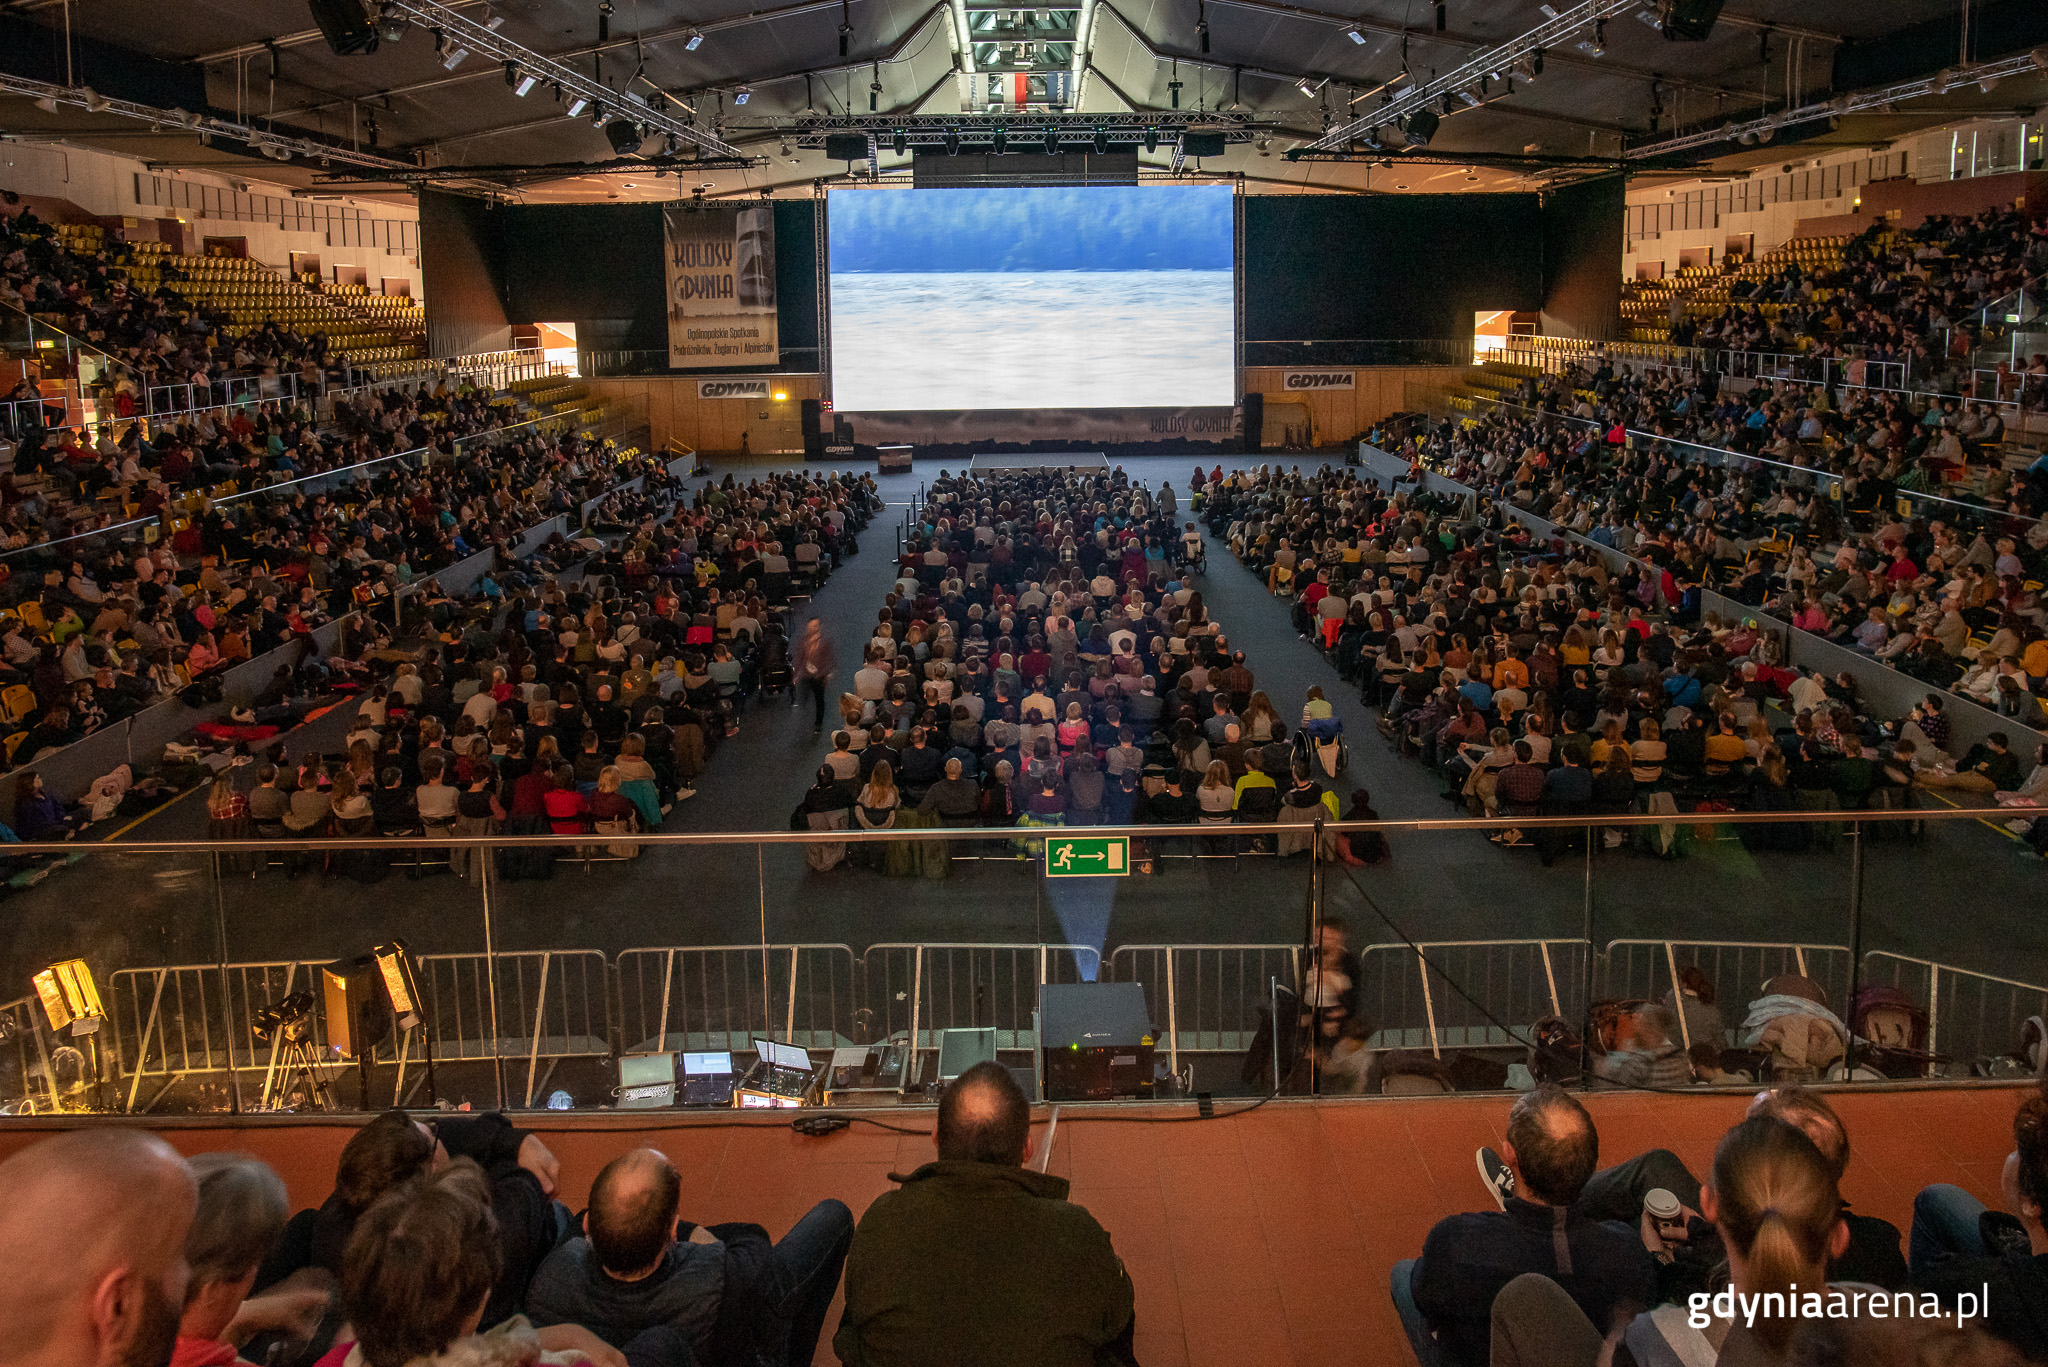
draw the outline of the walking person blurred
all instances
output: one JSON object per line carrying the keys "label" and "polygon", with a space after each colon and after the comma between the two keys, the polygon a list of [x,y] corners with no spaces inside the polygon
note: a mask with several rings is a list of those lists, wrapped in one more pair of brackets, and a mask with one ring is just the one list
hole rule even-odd
{"label": "walking person blurred", "polygon": [[818,617],[813,615],[807,622],[795,645],[793,656],[793,671],[798,687],[792,691],[792,708],[798,706],[802,695],[809,694],[814,708],[814,735],[822,730],[827,688],[833,672],[834,662],[832,648]]}

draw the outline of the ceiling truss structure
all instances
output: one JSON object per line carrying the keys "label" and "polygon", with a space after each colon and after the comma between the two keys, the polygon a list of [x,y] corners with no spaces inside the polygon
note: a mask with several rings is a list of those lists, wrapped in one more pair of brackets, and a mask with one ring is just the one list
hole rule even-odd
{"label": "ceiling truss structure", "polygon": [[1969,85],[1979,85],[1987,94],[1995,82],[2004,79],[2048,73],[2048,47],[1999,60],[1950,68],[1936,76],[1857,93],[1839,95],[1829,99],[1633,147],[1623,153],[1630,161],[1661,157],[1728,140],[1769,142],[1780,127],[1855,113],[1884,112],[1894,104],[1945,93]]}
{"label": "ceiling truss structure", "polygon": [[1450,72],[1425,83],[1413,85],[1364,117],[1344,122],[1330,129],[1306,150],[1334,150],[1360,139],[1373,140],[1373,131],[1420,113],[1435,117],[1435,105],[1454,96],[1467,96],[1469,107],[1485,103],[1485,96],[1471,96],[1474,90],[1489,90],[1495,79],[1505,80],[1522,61],[1540,62],[1539,54],[1579,32],[1591,30],[1595,23],[1636,7],[1641,0],[1588,0],[1506,42],[1484,50]]}
{"label": "ceiling truss structure", "polygon": [[416,163],[350,147],[272,131],[245,123],[179,109],[166,109],[98,94],[87,87],[66,87],[0,72],[0,91],[105,115],[113,115],[145,122],[160,129],[190,133],[205,143],[216,137],[242,142],[272,158],[288,161],[295,157],[324,164],[332,162],[371,170],[416,171]]}
{"label": "ceiling truss structure", "polygon": [[565,98],[576,97],[578,112],[586,101],[597,124],[603,124],[608,116],[619,116],[676,141],[690,143],[718,157],[745,160],[747,154],[716,136],[697,127],[687,112],[675,112],[667,96],[657,90],[652,98],[613,90],[565,64],[543,56],[498,33],[494,28],[475,22],[440,0],[386,0],[386,10],[404,15],[444,36],[444,41],[508,64],[507,71],[537,78]]}
{"label": "ceiling truss structure", "polygon": [[1189,131],[1219,134],[1227,144],[1248,143],[1268,128],[1246,113],[1141,111],[1123,114],[1085,114],[1059,111],[1025,110],[992,116],[875,114],[843,116],[799,115],[744,124],[747,131],[779,136],[806,149],[821,148],[829,134],[866,133],[874,146],[893,150],[926,149],[983,150],[1000,138],[1003,148],[1024,152],[1053,149],[1048,138],[1067,150],[1146,147],[1150,150],[1177,145]]}

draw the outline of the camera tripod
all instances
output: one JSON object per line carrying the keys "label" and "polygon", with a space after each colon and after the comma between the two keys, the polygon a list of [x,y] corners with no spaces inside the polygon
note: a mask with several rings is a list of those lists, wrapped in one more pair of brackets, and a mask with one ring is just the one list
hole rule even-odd
{"label": "camera tripod", "polygon": [[330,1084],[310,1043],[302,1038],[293,1038],[287,1035],[274,1062],[273,1076],[268,1080],[265,1100],[267,1109],[271,1107],[273,1095],[279,1104],[289,1094],[294,1077],[302,1086],[309,1106],[313,1110],[332,1111],[334,1107]]}

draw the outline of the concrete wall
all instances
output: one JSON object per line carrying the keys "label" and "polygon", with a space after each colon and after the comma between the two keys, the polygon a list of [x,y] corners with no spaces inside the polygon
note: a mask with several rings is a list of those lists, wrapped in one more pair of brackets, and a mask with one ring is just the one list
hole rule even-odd
{"label": "concrete wall", "polygon": [[[34,200],[47,197],[72,203],[120,237],[173,242],[175,250],[198,254],[205,236],[243,238],[253,259],[281,271],[289,268],[291,252],[317,253],[328,279],[335,265],[357,265],[367,270],[371,293],[378,293],[382,278],[407,279],[414,298],[423,298],[423,283],[416,254],[381,247],[340,245],[325,232],[286,231],[277,223],[250,218],[217,218],[140,202],[136,177],[146,175],[231,191],[235,181],[248,186],[248,194],[290,199],[293,189],[261,181],[252,175],[148,169],[143,162],[102,152],[54,145],[0,142],[0,186]],[[365,201],[343,201],[381,220],[417,222],[414,206]]]}

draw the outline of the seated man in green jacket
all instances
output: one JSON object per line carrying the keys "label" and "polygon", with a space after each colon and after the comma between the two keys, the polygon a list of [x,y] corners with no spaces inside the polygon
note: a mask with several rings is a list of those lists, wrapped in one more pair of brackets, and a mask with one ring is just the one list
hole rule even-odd
{"label": "seated man in green jacket", "polygon": [[1003,1364],[1064,1367],[1132,1362],[1133,1289],[1107,1233],[1085,1209],[1066,1201],[1067,1181],[1028,1170],[1030,1108],[1024,1093],[1006,1067],[987,1061],[970,1069],[948,1088],[941,1102],[936,1135],[938,1162],[925,1164],[872,1204],[858,1226],[846,1264],[844,1317],[833,1344],[840,1361],[852,1367],[999,1367]]}

